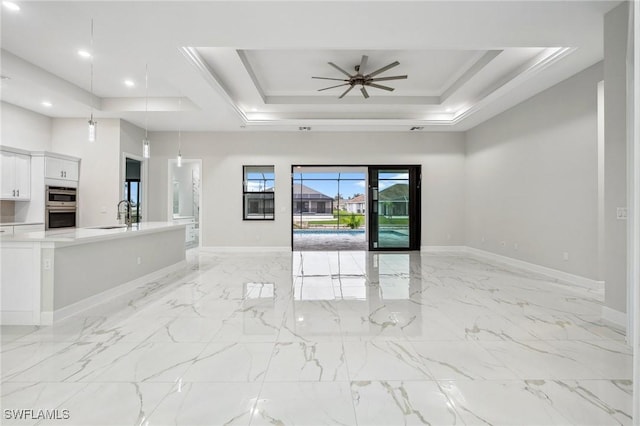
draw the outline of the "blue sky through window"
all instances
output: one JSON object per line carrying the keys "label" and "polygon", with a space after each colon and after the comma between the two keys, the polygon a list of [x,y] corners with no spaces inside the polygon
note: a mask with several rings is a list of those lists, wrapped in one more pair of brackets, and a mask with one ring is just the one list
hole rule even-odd
{"label": "blue sky through window", "polygon": [[[298,185],[301,183],[306,186],[333,198],[340,192],[342,198],[347,199],[352,197],[356,194],[365,194],[365,173],[339,173],[335,172],[325,173],[302,173],[298,172],[294,174],[294,185]],[[339,189],[338,186],[338,178],[339,180]]]}

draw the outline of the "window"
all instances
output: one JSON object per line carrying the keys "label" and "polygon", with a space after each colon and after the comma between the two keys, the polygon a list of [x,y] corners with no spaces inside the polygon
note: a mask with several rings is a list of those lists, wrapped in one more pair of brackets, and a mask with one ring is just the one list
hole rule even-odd
{"label": "window", "polygon": [[243,166],[243,204],[244,220],[273,220],[275,211],[274,198],[275,177],[274,170],[274,166]]}

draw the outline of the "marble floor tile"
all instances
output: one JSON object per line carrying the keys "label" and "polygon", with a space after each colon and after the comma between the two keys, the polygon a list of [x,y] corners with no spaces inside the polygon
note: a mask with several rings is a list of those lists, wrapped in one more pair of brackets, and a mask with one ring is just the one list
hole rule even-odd
{"label": "marble floor tile", "polygon": [[203,352],[199,354],[183,376],[185,382],[252,382],[264,380],[274,347],[274,343],[248,342],[220,342],[216,341],[209,344]]}
{"label": "marble floor tile", "polygon": [[2,414],[2,425],[20,425],[35,424],[39,422],[37,415],[27,414],[22,410],[53,410],[60,406],[63,409],[68,409],[67,401],[88,386],[86,383],[64,383],[52,382],[54,383],[41,382],[29,383],[21,382],[11,383],[7,382],[2,384],[0,395],[0,407]]}
{"label": "marble floor tile", "polygon": [[554,380],[550,381],[540,380],[526,380],[527,390],[549,404],[572,424],[581,425],[608,425],[613,424],[632,425],[632,382],[628,380],[594,380],[566,381]]}
{"label": "marble floor tile", "polygon": [[510,341],[508,342],[480,342],[479,344],[496,358],[513,371],[522,379],[602,379],[606,378],[615,379],[629,379],[631,375],[631,359],[630,349],[623,344],[613,341],[607,342],[599,341],[593,342],[571,341]]}
{"label": "marble floor tile", "polygon": [[519,269],[459,254],[338,252],[250,253],[221,253],[189,249],[185,267],[51,326],[31,327],[2,326],[0,402],[2,409],[42,410],[51,409],[69,410],[70,420],[49,422],[3,419],[2,424],[121,425],[149,426],[158,425],[278,424],[283,425],[387,425],[406,424],[587,425],[632,424],[632,352],[622,331],[601,320],[604,293],[600,287],[578,287]]}
{"label": "marble floor tile", "polygon": [[432,378],[422,361],[409,342],[382,340],[369,340],[365,341],[345,341],[344,345],[349,373],[351,380],[361,381],[374,380],[427,380]]}
{"label": "marble floor tile", "polygon": [[348,382],[299,382],[291,383],[265,382],[262,388],[251,419],[251,425],[307,425],[311,426],[328,425],[356,425],[356,421]]}
{"label": "marble floor tile", "polygon": [[457,381],[439,382],[440,387],[449,399],[465,424],[476,425],[482,424],[503,425],[566,425],[572,423],[562,415],[547,401],[536,394],[531,393],[527,384],[523,381],[491,381],[465,380]]}
{"label": "marble floor tile", "polygon": [[203,351],[207,343],[145,342],[136,346],[130,351],[116,358],[91,380],[106,382],[167,382],[172,383],[180,379]]}
{"label": "marble floor tile", "polygon": [[141,425],[179,425],[200,426],[221,425],[249,425],[254,408],[258,399],[259,392],[261,387],[259,383],[180,383],[175,384],[171,390],[162,400],[147,419],[148,422]]}
{"label": "marble floor tile", "polygon": [[438,382],[432,381],[353,381],[351,385],[351,391],[356,413],[357,420],[359,425],[423,425],[427,424],[438,425],[449,425],[462,424],[462,419],[456,411],[446,395],[440,388]]}
{"label": "marble floor tile", "polygon": [[431,342],[412,342],[412,346],[416,351],[421,362],[433,378],[437,380],[501,380],[517,379],[516,375],[504,364],[498,360],[482,347],[474,341],[451,342],[447,341],[435,341]]}
{"label": "marble floor tile", "polygon": [[60,410],[68,410],[69,420],[48,420],[42,421],[37,425],[58,425],[63,424],[88,426],[99,425],[111,426],[128,425],[143,425],[151,412],[174,385],[170,383],[154,384],[127,382],[121,382],[103,383],[98,382],[89,384],[78,392],[71,398],[57,407]]}
{"label": "marble floor tile", "polygon": [[318,342],[311,342],[300,341],[296,342],[279,342],[275,345],[265,380],[278,382],[291,381],[298,381],[302,382],[311,381],[348,381],[348,375],[344,349],[341,342],[322,341]]}

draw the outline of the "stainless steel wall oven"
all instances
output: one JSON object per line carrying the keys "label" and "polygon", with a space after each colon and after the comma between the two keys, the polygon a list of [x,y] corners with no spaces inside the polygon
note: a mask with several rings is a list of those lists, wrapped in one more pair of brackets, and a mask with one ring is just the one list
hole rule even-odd
{"label": "stainless steel wall oven", "polygon": [[54,186],[47,186],[45,200],[45,229],[72,228],[76,226],[77,214],[77,189],[73,188]]}

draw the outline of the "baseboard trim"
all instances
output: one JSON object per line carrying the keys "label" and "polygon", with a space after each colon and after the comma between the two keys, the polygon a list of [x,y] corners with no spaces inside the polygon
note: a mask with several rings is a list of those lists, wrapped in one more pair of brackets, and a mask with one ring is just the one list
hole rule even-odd
{"label": "baseboard trim", "polygon": [[602,319],[618,327],[623,330],[626,330],[627,324],[627,314],[611,308],[604,306],[602,308]]}
{"label": "baseboard trim", "polygon": [[211,253],[251,253],[274,252],[290,252],[292,251],[291,247],[287,246],[269,246],[265,247],[253,246],[209,246],[207,247],[201,247],[200,251]]}
{"label": "baseboard trim", "polygon": [[466,246],[421,246],[420,251],[426,253],[464,253],[466,249]]}
{"label": "baseboard trim", "polygon": [[504,264],[544,275],[566,283],[585,288],[595,290],[604,290],[604,281],[598,281],[554,269],[501,255],[467,246],[464,251],[468,254],[489,260],[499,262]]}
{"label": "baseboard trim", "polygon": [[173,272],[184,268],[187,264],[186,259],[179,262],[117,286],[113,288],[89,297],[54,311],[55,312],[43,312],[42,316],[46,318],[49,322],[45,323],[41,316],[41,323],[46,324],[51,324],[77,314],[90,308],[98,305],[131,292],[147,282],[156,280]]}

